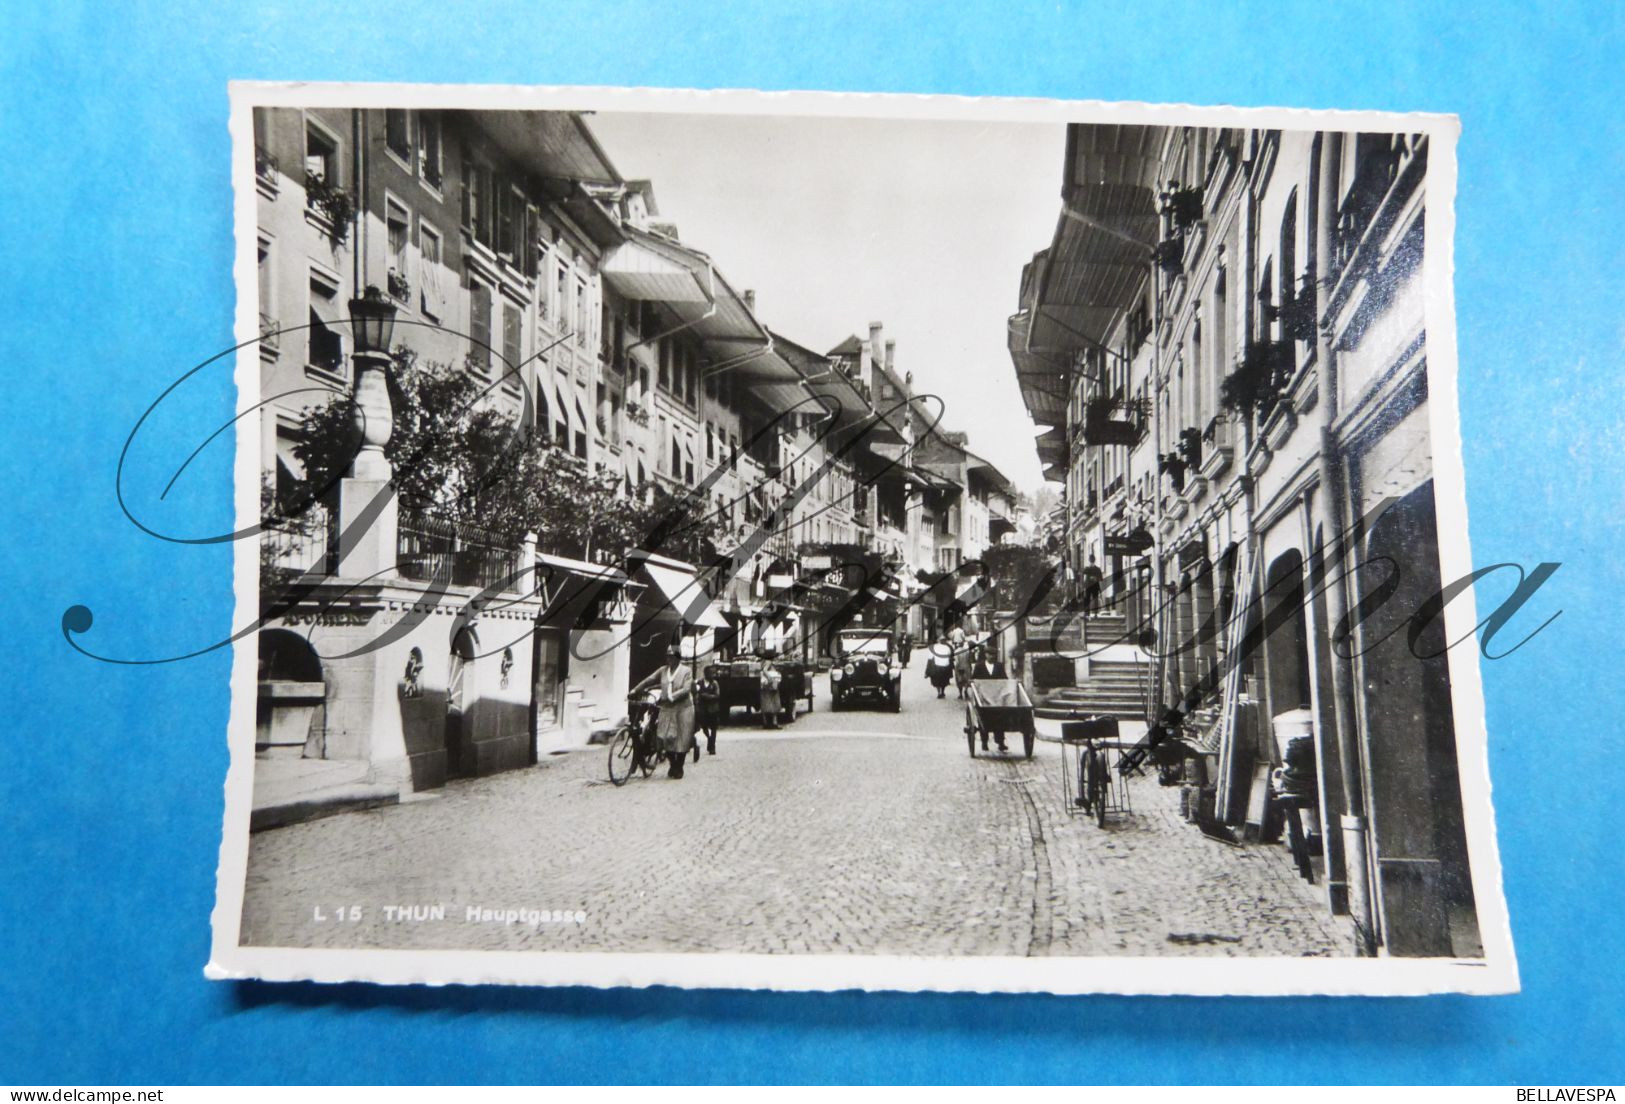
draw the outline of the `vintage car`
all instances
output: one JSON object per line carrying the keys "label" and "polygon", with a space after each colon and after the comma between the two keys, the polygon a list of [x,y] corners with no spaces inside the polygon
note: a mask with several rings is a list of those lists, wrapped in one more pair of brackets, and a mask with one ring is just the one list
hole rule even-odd
{"label": "vintage car", "polygon": [[726,720],[735,708],[743,707],[752,714],[759,713],[761,669],[765,662],[772,662],[781,674],[780,695],[784,721],[793,721],[797,715],[798,702],[805,700],[808,713],[813,711],[813,681],[806,666],[795,660],[783,659],[766,660],[757,656],[741,656],[731,661],[716,662],[712,667],[719,683],[721,719]]}
{"label": "vintage car", "polygon": [[832,664],[830,671],[831,709],[840,709],[865,701],[877,702],[893,712],[900,711],[902,669],[897,656],[895,636],[888,631],[876,628],[842,630],[831,644]]}

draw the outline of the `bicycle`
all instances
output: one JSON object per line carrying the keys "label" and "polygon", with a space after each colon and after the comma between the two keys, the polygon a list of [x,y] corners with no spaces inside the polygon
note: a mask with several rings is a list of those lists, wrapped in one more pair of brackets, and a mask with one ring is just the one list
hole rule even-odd
{"label": "bicycle", "polygon": [[1128,791],[1121,777],[1114,780],[1108,753],[1115,748],[1121,756],[1123,746],[1118,737],[1118,723],[1113,717],[1088,717],[1062,722],[1062,776],[1064,805],[1069,816],[1079,812],[1095,820],[1096,825],[1104,829],[1108,813],[1129,813]]}
{"label": "bicycle", "polygon": [[635,696],[629,697],[627,718],[611,737],[608,746],[608,768],[610,780],[615,787],[622,786],[639,770],[645,778],[650,776],[662,757],[657,744],[656,729],[660,709],[656,694],[645,698]]}

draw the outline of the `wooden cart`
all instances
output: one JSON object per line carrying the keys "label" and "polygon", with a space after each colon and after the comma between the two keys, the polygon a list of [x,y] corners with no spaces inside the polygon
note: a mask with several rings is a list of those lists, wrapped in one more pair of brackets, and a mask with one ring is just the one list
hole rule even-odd
{"label": "wooden cart", "polygon": [[976,757],[978,739],[985,741],[990,735],[1021,734],[1025,758],[1032,758],[1035,741],[1034,705],[1025,687],[1018,679],[982,679],[971,681],[966,707],[965,732],[970,756]]}

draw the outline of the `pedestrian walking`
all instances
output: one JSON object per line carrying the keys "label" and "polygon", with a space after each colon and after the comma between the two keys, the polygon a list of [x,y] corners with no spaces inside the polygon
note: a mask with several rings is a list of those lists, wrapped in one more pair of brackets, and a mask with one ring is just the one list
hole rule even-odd
{"label": "pedestrian walking", "polygon": [[[1002,680],[1007,677],[1003,664],[994,659],[986,646],[978,646],[975,650],[976,657],[970,676],[972,680]],[[1003,730],[995,729],[991,734],[995,739],[997,748],[1001,753],[1008,751]],[[981,737],[981,747],[984,752],[988,750],[988,738],[990,733],[984,728]]]}
{"label": "pedestrian walking", "polygon": [[899,641],[899,655],[901,666],[905,668],[908,666],[913,644],[913,640],[912,635],[906,631],[901,634]]}
{"label": "pedestrian walking", "polygon": [[[717,668],[713,665],[707,665],[696,687],[697,713],[698,725],[705,735],[707,754],[714,756],[716,752],[717,726],[720,718],[721,688],[717,675]],[[698,756],[698,747],[696,743],[696,756]]]}
{"label": "pedestrian walking", "polygon": [[1092,615],[1100,612],[1103,575],[1102,569],[1097,565],[1092,555],[1082,571],[1084,594],[1084,607],[1086,615]]}
{"label": "pedestrian walking", "polygon": [[764,658],[759,684],[760,696],[759,706],[765,728],[778,729],[780,725],[780,714],[782,707],[780,692],[782,676],[769,657]]}
{"label": "pedestrian walking", "polygon": [[940,700],[945,697],[945,691],[953,676],[953,653],[951,645],[944,642],[932,643],[926,665],[926,674],[937,692],[937,696]]}
{"label": "pedestrian walking", "polygon": [[695,727],[694,676],[692,670],[683,664],[680,649],[674,645],[667,651],[667,665],[644,679],[632,690],[633,695],[658,688],[660,711],[657,722],[656,739],[661,752],[669,761],[669,778],[680,779],[684,777],[684,764],[689,752],[695,745],[694,735]]}

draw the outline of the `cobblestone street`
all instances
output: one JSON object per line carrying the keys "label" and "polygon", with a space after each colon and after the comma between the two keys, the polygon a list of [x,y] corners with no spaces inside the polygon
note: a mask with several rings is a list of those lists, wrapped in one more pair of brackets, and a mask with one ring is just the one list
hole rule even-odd
{"label": "cobblestone street", "polygon": [[[689,766],[685,780],[635,778],[620,790],[607,783],[603,748],[553,757],[542,767],[453,783],[425,800],[338,815],[253,835],[244,905],[243,943],[266,946],[667,951],[898,953],[936,955],[1341,955],[1353,946],[1278,846],[1233,847],[1208,839],[1177,816],[1177,794],[1146,777],[1132,782],[1133,813],[1101,828],[1063,808],[1060,747],[1040,741],[1033,759],[967,757],[961,702],[936,700],[915,662],[906,674],[903,712],[828,712],[827,685],[820,679],[816,711],[776,734],[736,724],[721,731],[717,755]],[[476,919],[479,910],[546,912],[543,923]]]}

